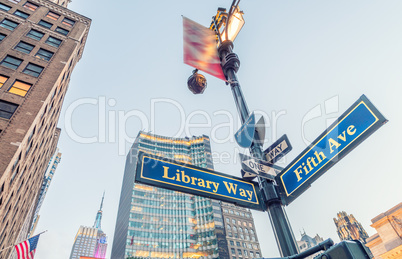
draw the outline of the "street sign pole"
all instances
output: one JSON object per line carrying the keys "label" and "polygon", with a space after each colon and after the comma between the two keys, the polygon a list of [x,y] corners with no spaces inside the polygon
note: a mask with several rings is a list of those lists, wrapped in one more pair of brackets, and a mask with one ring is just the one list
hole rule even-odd
{"label": "street sign pole", "polygon": [[[264,200],[275,235],[278,246],[281,256],[290,256],[298,253],[298,251],[294,235],[289,222],[285,211],[275,187],[274,182],[260,177],[258,177],[259,186]],[[222,68],[229,82],[242,123],[244,124],[250,114],[236,75],[240,65],[240,61],[237,55],[232,51],[233,47],[233,43],[227,40],[222,42],[218,49],[218,51],[221,61]],[[261,142],[259,139],[258,132],[255,132],[255,139],[259,141],[254,141],[250,148],[251,155],[260,160],[266,161],[264,154],[263,154]]]}

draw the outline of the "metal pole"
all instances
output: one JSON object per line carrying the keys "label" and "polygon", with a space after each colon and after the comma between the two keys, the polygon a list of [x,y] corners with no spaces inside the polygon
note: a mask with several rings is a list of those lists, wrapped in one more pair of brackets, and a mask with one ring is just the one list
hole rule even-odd
{"label": "metal pole", "polygon": [[[260,189],[263,195],[264,201],[267,207],[268,214],[271,222],[281,256],[290,256],[298,253],[298,251],[294,235],[279,196],[277,192],[273,181],[258,177]],[[233,95],[242,123],[245,123],[249,115],[249,111],[239,83],[236,74],[240,65],[240,61],[236,54],[232,52],[233,44],[231,41],[223,41],[219,47],[218,50],[221,60],[221,66],[230,84]],[[255,141],[250,148],[250,153],[259,160],[266,160],[263,154],[261,143],[260,141]],[[258,140],[258,133],[256,132],[256,137]]]}

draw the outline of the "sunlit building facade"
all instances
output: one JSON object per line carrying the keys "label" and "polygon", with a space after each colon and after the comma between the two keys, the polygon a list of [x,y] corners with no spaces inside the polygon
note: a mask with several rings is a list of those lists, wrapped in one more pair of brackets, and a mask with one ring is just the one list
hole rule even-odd
{"label": "sunlit building facade", "polygon": [[353,214],[348,215],[345,211],[344,211],[337,213],[337,218],[333,219],[337,229],[337,233],[340,239],[343,240],[358,240],[364,243],[366,243],[366,239],[369,237],[367,233],[362,226],[360,222],[357,221],[353,215]]}
{"label": "sunlit building facade", "polygon": [[371,251],[375,259],[398,259],[402,258],[402,202],[384,212],[378,215],[371,220],[372,224],[371,226],[376,230],[376,233],[367,239],[367,245]]}
{"label": "sunlit building facade", "polygon": [[127,157],[113,243],[111,258],[120,259],[131,257],[156,258],[227,258],[228,251],[225,236],[220,203],[214,200],[197,196],[135,183],[134,178],[136,171],[138,150],[206,168],[213,169],[209,136],[186,138],[173,138],[160,136],[140,131]]}

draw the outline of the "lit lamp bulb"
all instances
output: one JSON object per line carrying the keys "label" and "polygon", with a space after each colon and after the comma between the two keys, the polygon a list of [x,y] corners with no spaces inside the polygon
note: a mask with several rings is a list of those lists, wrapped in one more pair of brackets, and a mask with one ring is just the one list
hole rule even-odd
{"label": "lit lamp bulb", "polygon": [[[243,18],[243,13],[237,6],[237,8],[233,14],[229,17],[229,21],[227,21],[227,23],[221,35],[223,41],[227,40],[234,41],[238,34],[242,28],[244,26],[245,22]],[[228,35],[226,35],[226,32],[228,32]]]}

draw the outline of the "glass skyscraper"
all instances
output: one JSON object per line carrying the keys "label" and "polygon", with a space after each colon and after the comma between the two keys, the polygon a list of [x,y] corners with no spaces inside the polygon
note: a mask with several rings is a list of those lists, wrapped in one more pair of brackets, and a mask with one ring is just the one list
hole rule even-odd
{"label": "glass skyscraper", "polygon": [[213,169],[209,136],[185,138],[173,138],[160,136],[140,131],[127,157],[113,243],[111,258],[118,259],[133,257],[156,258],[228,258],[228,251],[221,211],[220,202],[197,196],[135,183],[134,178],[136,171],[138,150],[145,152],[206,168]]}

